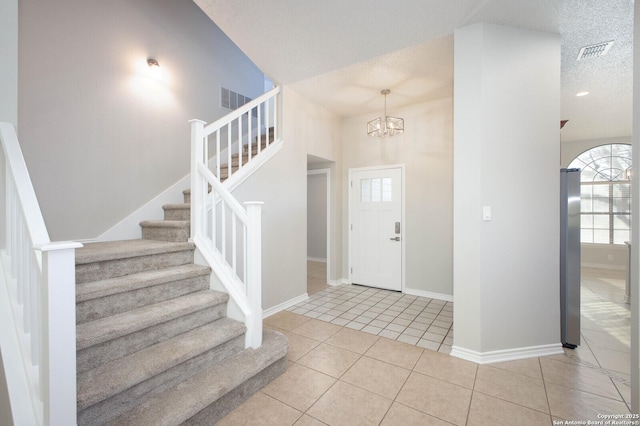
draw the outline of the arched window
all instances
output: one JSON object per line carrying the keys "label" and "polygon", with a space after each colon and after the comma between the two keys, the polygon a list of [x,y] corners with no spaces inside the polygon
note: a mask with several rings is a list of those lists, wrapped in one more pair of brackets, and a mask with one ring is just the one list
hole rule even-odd
{"label": "arched window", "polygon": [[581,242],[586,243],[611,244],[623,244],[630,239],[631,203],[631,195],[630,174],[632,162],[631,157],[631,146],[626,144],[609,144],[595,147],[577,156],[568,167],[581,169]]}

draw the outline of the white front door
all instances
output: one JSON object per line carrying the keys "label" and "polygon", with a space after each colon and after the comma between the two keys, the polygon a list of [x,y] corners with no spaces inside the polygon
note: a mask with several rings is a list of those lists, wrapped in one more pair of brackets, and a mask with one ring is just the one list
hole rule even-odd
{"label": "white front door", "polygon": [[350,279],[352,283],[393,290],[402,291],[402,243],[404,228],[402,222],[402,169],[398,167],[372,170],[350,170],[350,236],[349,240],[350,260]]}

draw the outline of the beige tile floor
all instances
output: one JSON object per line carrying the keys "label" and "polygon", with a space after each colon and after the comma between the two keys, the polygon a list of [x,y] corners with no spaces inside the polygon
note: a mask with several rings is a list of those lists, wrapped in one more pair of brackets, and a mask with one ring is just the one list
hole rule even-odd
{"label": "beige tile floor", "polygon": [[453,339],[453,303],[440,300],[403,294],[398,292],[356,285],[343,285],[336,287],[330,287],[313,294],[306,300],[288,309],[292,312],[338,325],[433,350],[449,353]]}
{"label": "beige tile floor", "polygon": [[583,275],[583,343],[579,348],[562,355],[483,365],[478,365],[438,352],[285,310],[265,320],[265,327],[283,332],[289,339],[289,368],[285,373],[222,419],[220,425],[385,425],[550,425],[559,420],[597,420],[598,414],[616,414],[629,413],[628,339],[629,309],[618,300],[622,277],[616,273],[585,271]]}

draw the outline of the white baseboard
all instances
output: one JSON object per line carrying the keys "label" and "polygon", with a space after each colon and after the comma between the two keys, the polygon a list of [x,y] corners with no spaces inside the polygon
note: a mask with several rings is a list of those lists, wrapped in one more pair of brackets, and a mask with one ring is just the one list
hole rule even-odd
{"label": "white baseboard", "polygon": [[416,296],[423,297],[440,300],[451,302],[453,302],[453,296],[445,294],[431,292],[420,290],[406,288],[403,291],[403,293]]}
{"label": "white baseboard", "polygon": [[310,261],[325,263],[327,263],[327,259],[325,258],[307,257],[307,260]]}
{"label": "white baseboard", "polygon": [[486,364],[530,358],[553,355],[564,354],[561,343],[556,344],[542,345],[538,346],[517,348],[501,350],[485,352],[479,352],[467,349],[454,345],[452,347],[450,355],[459,358],[479,364]]}
{"label": "white baseboard", "polygon": [[263,319],[273,315],[288,308],[306,300],[309,298],[308,293],[304,293],[304,294],[289,300],[270,308],[263,311]]}
{"label": "white baseboard", "polygon": [[337,286],[345,284],[351,284],[349,280],[344,278],[340,278],[342,279],[332,280],[327,283],[327,284],[331,286]]}

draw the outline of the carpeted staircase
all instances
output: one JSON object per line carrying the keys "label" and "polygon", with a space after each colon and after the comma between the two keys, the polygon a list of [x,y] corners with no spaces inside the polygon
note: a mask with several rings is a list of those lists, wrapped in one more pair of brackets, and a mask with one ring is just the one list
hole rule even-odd
{"label": "carpeted staircase", "polygon": [[185,191],[185,203],[164,205],[165,221],[142,221],[142,239],[87,244],[76,252],[77,312],[77,403],[78,425],[211,425],[269,382],[286,370],[288,343],[285,337],[277,332],[265,331],[262,346],[256,350],[244,348],[245,325],[226,317],[228,295],[209,289],[210,268],[193,264],[195,245],[189,242],[189,192]]}

